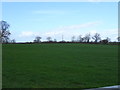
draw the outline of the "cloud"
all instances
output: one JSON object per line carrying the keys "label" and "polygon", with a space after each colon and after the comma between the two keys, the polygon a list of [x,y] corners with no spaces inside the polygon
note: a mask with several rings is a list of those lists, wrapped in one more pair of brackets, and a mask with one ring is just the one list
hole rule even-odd
{"label": "cloud", "polygon": [[99,32],[103,40],[104,39],[107,37],[111,38],[111,41],[116,41],[118,36],[118,29],[116,28],[111,29],[103,30]]}
{"label": "cloud", "polygon": [[87,29],[93,27],[94,27],[101,24],[102,23],[98,21],[96,22],[90,22],[82,24],[72,25],[59,27],[53,30],[53,31],[48,32],[44,33],[47,35],[51,35],[52,36],[58,34],[70,34],[77,33],[83,31],[83,29]]}
{"label": "cloud", "polygon": [[92,36],[93,35],[98,32],[96,30],[92,30],[89,32]]}
{"label": "cloud", "polygon": [[83,35],[87,33],[92,33],[92,34],[96,32],[97,31],[90,30],[92,31],[87,32],[89,31],[85,29],[88,29],[94,27],[101,24],[101,22],[99,21],[95,21],[97,22],[90,22],[82,24],[72,25],[67,26],[63,26],[53,29],[55,30],[50,30],[49,32],[45,32],[42,34],[44,38],[45,37],[49,36],[55,38],[56,38],[60,40],[61,40],[62,35],[64,35],[64,39],[66,40],[70,40],[71,38],[71,36],[76,35],[74,36]]}
{"label": "cloud", "polygon": [[38,32],[28,31],[22,31],[19,35],[19,37],[31,37],[39,35],[39,33]]}
{"label": "cloud", "polygon": [[118,30],[117,28],[109,29],[101,30],[97,30],[98,26],[96,29],[96,26],[101,25],[101,22],[97,21],[98,22],[89,22],[87,23],[74,25],[64,26],[59,27],[52,30],[46,31],[35,31],[37,32],[31,31],[23,31],[19,34],[19,38],[23,38],[24,40],[24,38],[32,40],[37,36],[41,36],[43,41],[47,39],[46,38],[50,36],[51,37],[53,38],[51,39],[57,39],[58,41],[61,40],[63,34],[64,38],[64,40],[71,40],[71,38],[74,34],[76,37],[76,38],[80,35],[84,36],[85,34],[90,33],[92,37],[95,33],[99,33],[101,35],[102,39],[107,38],[105,37],[110,37],[112,41],[113,40],[117,40],[116,39],[118,35]]}
{"label": "cloud", "polygon": [[49,36],[52,36],[61,34],[65,31],[54,31],[52,32],[47,32],[43,35]]}
{"label": "cloud", "polygon": [[79,29],[84,28],[92,27],[97,25],[101,23],[99,22],[87,22],[89,23],[75,25],[66,26],[61,28],[61,29],[68,30],[75,30]]}
{"label": "cloud", "polygon": [[104,35],[108,36],[109,35],[118,35],[118,29],[114,28],[116,29],[110,29],[102,31],[101,34]]}
{"label": "cloud", "polygon": [[52,30],[50,30],[46,32],[42,31],[42,32],[39,31],[35,32],[31,30],[30,32],[30,30],[26,31],[19,32],[21,33],[17,36],[20,38],[36,38],[34,37],[39,36],[44,37],[41,39],[44,39],[49,36],[53,38],[55,38],[60,39],[63,34],[67,40],[68,39],[73,35],[85,34],[84,33],[86,32],[82,29],[84,29],[88,28],[93,27],[100,24],[100,22],[89,22],[87,23],[74,25],[64,26],[59,27]]}
{"label": "cloud", "polygon": [[111,38],[112,41],[115,41],[118,35],[118,29],[116,28],[112,28],[114,29],[107,29],[101,30],[97,31],[99,30],[94,30],[90,31],[91,36],[92,36],[96,33],[99,33],[102,39],[105,39],[107,37]]}

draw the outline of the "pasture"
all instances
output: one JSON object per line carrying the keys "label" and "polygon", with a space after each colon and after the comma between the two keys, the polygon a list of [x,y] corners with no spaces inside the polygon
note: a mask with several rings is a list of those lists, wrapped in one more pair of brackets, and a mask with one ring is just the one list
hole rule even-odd
{"label": "pasture", "polygon": [[59,43],[45,44],[41,43],[43,44],[3,44],[3,51],[2,56],[3,54],[2,68],[3,70],[2,75],[3,81],[2,80],[3,88],[82,88],[80,89],[89,88],[93,88],[106,86],[117,85],[118,83],[118,46],[116,45],[110,45],[90,44],[69,43]]}

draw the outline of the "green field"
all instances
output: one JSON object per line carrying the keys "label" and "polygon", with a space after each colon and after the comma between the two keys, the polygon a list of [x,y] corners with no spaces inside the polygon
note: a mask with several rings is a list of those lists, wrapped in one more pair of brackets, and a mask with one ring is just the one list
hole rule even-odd
{"label": "green field", "polygon": [[109,45],[89,44],[75,44],[70,43],[58,44],[53,43],[55,44],[4,44],[3,47],[3,78],[3,88],[82,88],[80,89],[87,88],[93,88],[112,85],[117,85],[118,83],[118,46],[116,45]]}

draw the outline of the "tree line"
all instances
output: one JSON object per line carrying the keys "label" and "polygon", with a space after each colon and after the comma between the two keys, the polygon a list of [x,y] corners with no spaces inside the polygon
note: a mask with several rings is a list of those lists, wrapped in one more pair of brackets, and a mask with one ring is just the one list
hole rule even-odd
{"label": "tree line", "polygon": [[[55,40],[57,39],[52,40],[52,37],[47,37],[47,39],[46,37],[47,41],[42,41],[45,42],[52,43],[56,42],[54,43],[59,42],[65,42],[63,43],[67,42],[78,43],[78,42],[83,43],[101,43],[106,44],[111,42],[109,37],[104,38],[106,39],[101,39],[101,37],[99,33],[95,33],[92,37],[89,32],[87,35],[86,33],[86,35],[82,37],[82,35],[79,35],[76,40],[74,35],[73,37],[72,35],[71,40],[72,41],[65,41],[63,38],[63,34],[62,36],[62,40],[60,41]],[[9,38],[11,34],[9,30],[10,25],[5,21],[0,21],[0,43],[16,43],[15,39],[12,39],[12,40]],[[34,40],[32,40],[34,41],[29,43],[42,43],[41,39],[43,38],[39,36],[36,36]],[[117,37],[118,42],[120,42],[120,37]],[[89,41],[92,40],[94,41]],[[26,43],[28,43],[27,41]]]}
{"label": "tree line", "polygon": [[[77,37],[77,39],[75,39],[75,36],[73,36],[71,37],[71,41],[66,41],[63,39],[63,35],[62,35],[62,40],[61,41],[58,41],[58,42],[72,42],[72,43],[77,43],[77,42],[80,42],[80,43],[91,43],[91,42],[94,42],[94,43],[105,43],[105,44],[110,42],[110,38],[109,37],[106,37],[105,39],[101,40],[101,38],[99,33],[95,33],[94,36],[91,36],[90,33],[85,35],[85,36],[82,37],[82,35],[80,35]],[[38,36],[35,37],[34,41],[33,41],[33,43],[41,43],[42,41],[41,41],[42,37]],[[46,38],[47,40],[46,42],[57,42],[57,40],[56,39],[52,40],[52,37],[48,37]],[[92,39],[93,41],[90,41]],[[45,41],[44,42],[45,42]]]}

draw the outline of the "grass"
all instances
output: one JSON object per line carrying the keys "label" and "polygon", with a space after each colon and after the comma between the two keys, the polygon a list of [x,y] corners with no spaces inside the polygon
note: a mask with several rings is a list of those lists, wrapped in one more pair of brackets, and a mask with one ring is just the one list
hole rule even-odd
{"label": "grass", "polygon": [[65,44],[4,44],[3,47],[3,88],[82,88],[80,89],[87,88],[93,88],[112,85],[116,85],[118,81],[118,54],[117,49],[118,51],[118,46],[116,45],[104,45],[84,44],[67,44],[63,43]]}

